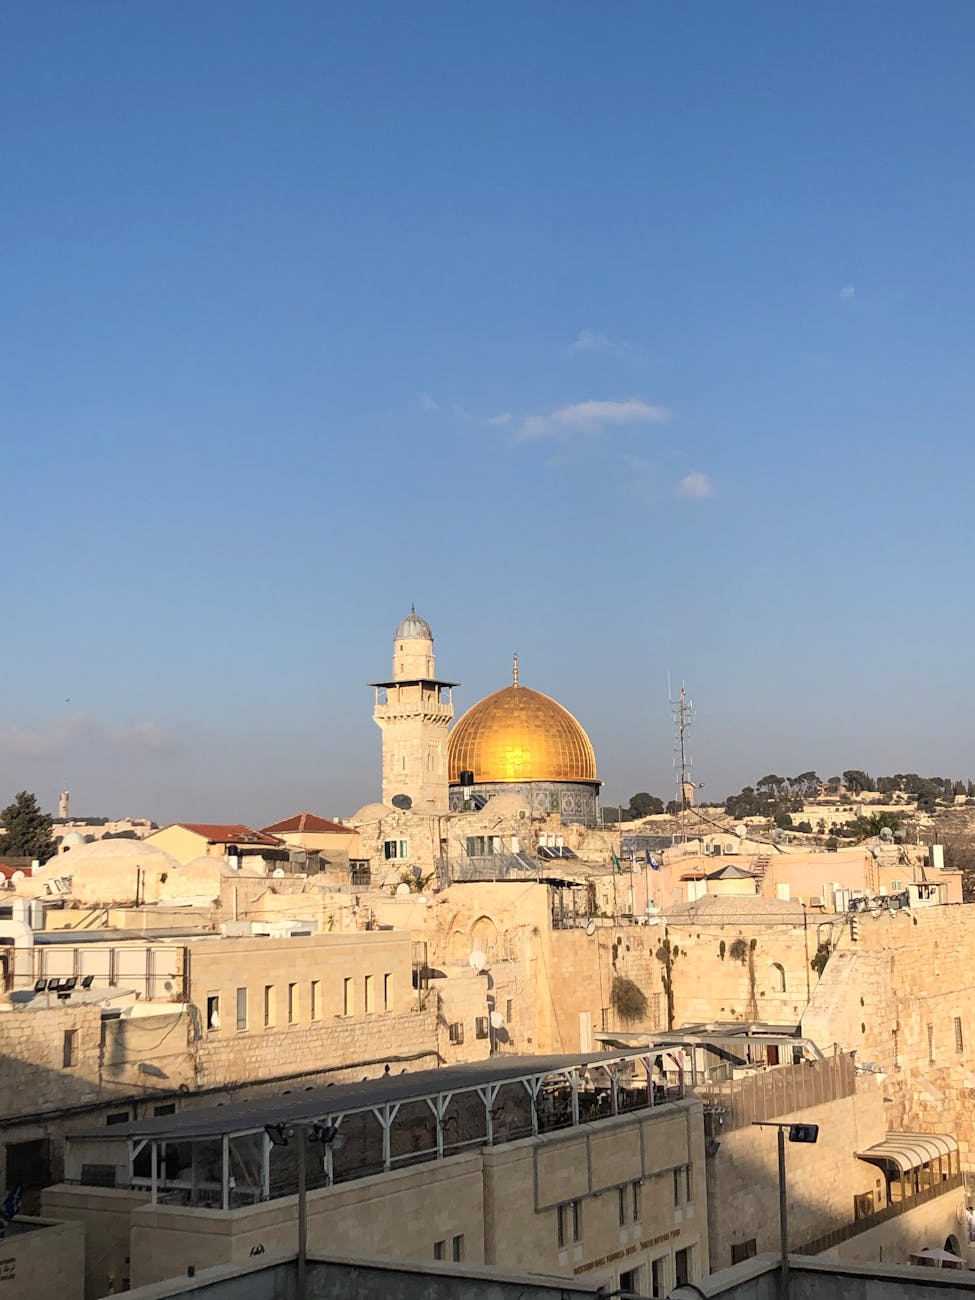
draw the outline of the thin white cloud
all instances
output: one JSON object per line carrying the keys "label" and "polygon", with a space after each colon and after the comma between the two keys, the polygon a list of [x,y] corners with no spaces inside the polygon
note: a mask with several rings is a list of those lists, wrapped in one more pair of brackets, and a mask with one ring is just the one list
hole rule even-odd
{"label": "thin white cloud", "polygon": [[856,287],[852,284],[847,284],[842,287],[839,292],[839,296],[842,301],[851,301],[856,296]]}
{"label": "thin white cloud", "polygon": [[417,401],[420,408],[423,412],[431,414],[438,412],[440,408],[439,403],[434,400],[431,396],[425,393],[421,393],[418,397]]}
{"label": "thin white cloud", "polygon": [[708,474],[698,471],[691,471],[680,480],[677,486],[677,494],[687,499],[700,501],[712,497],[715,493],[715,488],[713,482]]}
{"label": "thin white cloud", "polygon": [[109,727],[89,715],[78,713],[36,731],[12,725],[0,729],[0,751],[17,758],[45,758],[58,757],[80,747],[91,749],[122,749],[130,752],[155,753],[170,752],[178,747],[176,737],[150,720],[138,720],[125,727]]}
{"label": "thin white cloud", "polygon": [[519,438],[524,441],[547,437],[563,437],[578,434],[595,434],[612,427],[617,428],[640,423],[661,423],[669,417],[669,408],[651,405],[639,399],[632,398],[621,401],[586,401],[564,406],[542,415],[532,415],[524,418],[519,429]]}
{"label": "thin white cloud", "polygon": [[511,412],[502,412],[493,416],[485,418],[484,423],[491,427],[504,427],[510,424],[513,419]]}
{"label": "thin white cloud", "polygon": [[585,353],[610,353],[617,356],[627,355],[631,350],[630,345],[625,342],[614,341],[604,334],[585,329],[579,332],[574,340],[565,351],[568,356]]}

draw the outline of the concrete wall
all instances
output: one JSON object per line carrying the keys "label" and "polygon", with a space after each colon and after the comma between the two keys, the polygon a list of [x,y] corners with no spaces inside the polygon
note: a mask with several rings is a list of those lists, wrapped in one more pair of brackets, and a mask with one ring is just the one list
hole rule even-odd
{"label": "concrete wall", "polygon": [[5,1300],[19,1300],[23,1296],[55,1297],[59,1300],[81,1300],[84,1293],[84,1230],[78,1223],[22,1218],[17,1220],[0,1245],[0,1299]]}

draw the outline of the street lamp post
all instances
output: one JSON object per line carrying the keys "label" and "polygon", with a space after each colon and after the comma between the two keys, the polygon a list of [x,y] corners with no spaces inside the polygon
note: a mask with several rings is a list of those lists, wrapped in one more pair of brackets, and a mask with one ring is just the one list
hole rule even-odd
{"label": "street lamp post", "polygon": [[755,1126],[776,1128],[777,1134],[778,1182],[780,1234],[780,1254],[779,1293],[781,1300],[788,1300],[790,1282],[789,1273],[788,1210],[785,1150],[786,1135],[790,1142],[816,1143],[820,1126],[812,1124],[802,1124],[761,1121],[752,1121]]}
{"label": "street lamp post", "polygon": [[324,1147],[331,1146],[338,1134],[338,1124],[305,1121],[288,1124],[265,1125],[265,1130],[273,1145],[286,1147],[293,1136],[297,1139],[297,1259],[296,1300],[305,1300],[306,1294],[307,1250],[307,1145],[314,1142]]}

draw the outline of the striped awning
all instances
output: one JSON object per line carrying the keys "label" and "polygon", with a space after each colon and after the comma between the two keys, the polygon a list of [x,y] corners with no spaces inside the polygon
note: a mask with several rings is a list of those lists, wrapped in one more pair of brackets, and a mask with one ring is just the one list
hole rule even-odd
{"label": "striped awning", "polygon": [[958,1151],[957,1141],[951,1135],[923,1133],[904,1132],[888,1134],[884,1141],[857,1153],[858,1158],[874,1163],[886,1162],[895,1164],[901,1173],[906,1173],[938,1158],[947,1156]]}

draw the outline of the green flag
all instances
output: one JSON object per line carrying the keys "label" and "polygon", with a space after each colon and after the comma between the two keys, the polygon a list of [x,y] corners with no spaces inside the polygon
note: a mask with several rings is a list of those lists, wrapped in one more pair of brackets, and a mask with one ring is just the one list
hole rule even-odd
{"label": "green flag", "polygon": [[623,867],[620,860],[615,851],[611,851],[611,856],[614,867],[616,871],[622,874],[623,872]]}

